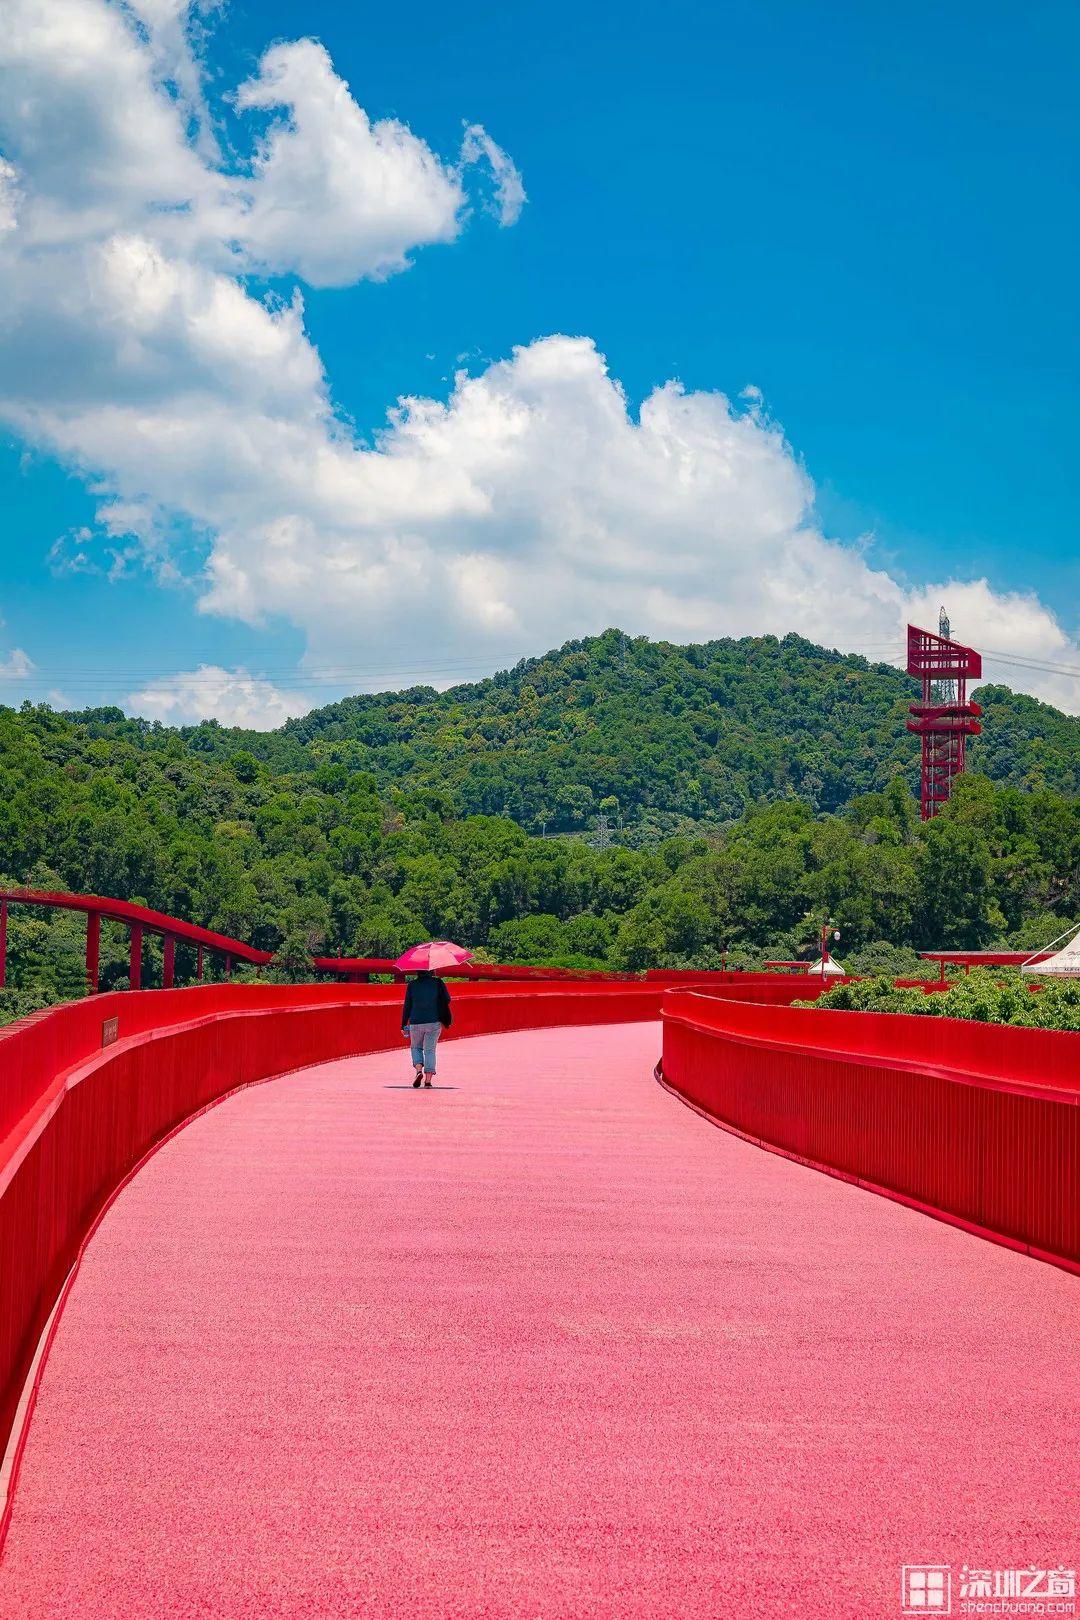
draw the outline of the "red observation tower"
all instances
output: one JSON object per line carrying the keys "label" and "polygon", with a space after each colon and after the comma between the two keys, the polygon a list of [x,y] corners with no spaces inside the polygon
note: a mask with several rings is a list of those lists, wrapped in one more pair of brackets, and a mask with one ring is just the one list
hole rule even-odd
{"label": "red observation tower", "polygon": [[921,736],[921,819],[931,819],[950,798],[954,780],[965,768],[965,738],[981,733],[981,706],[967,699],[967,681],[982,677],[981,654],[949,639],[949,621],[942,608],[937,635],[909,624],[907,632],[907,672],[922,681],[921,701],[910,704],[912,718],[907,721],[907,729]]}

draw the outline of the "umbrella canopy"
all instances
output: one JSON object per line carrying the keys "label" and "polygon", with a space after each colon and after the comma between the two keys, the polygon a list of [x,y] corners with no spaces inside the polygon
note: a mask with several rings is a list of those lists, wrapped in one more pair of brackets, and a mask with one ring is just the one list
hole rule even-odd
{"label": "umbrella canopy", "polygon": [[408,972],[428,970],[434,971],[443,970],[459,966],[471,960],[473,953],[450,941],[428,941],[411,948],[395,961],[394,966],[397,970]]}

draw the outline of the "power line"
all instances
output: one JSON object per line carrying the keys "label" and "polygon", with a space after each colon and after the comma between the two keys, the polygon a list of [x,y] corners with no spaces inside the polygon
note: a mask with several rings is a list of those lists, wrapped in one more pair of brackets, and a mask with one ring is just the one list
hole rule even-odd
{"label": "power line", "polygon": [[[84,664],[34,666],[34,670],[48,669],[52,672],[61,671],[66,667],[72,671],[128,678],[158,676],[168,673],[193,674],[192,664],[221,668],[220,653],[187,653],[182,669],[164,671],[161,664],[147,665],[126,662],[122,665],[99,665],[94,667]],[[353,661],[338,663],[312,664],[299,669],[296,660],[286,663],[272,659],[259,661],[260,669],[283,673],[332,674],[369,669],[380,671],[393,666],[383,660]],[[466,659],[449,652],[442,656],[414,659],[397,666],[406,669],[440,666],[474,665],[481,661],[475,656]],[[484,662],[511,655],[494,651],[485,657]],[[235,667],[249,668],[244,658],[240,656]],[[539,661],[518,657],[514,662]]]}
{"label": "power line", "polygon": [[[68,672],[47,666],[37,666],[24,673],[0,673],[0,681],[12,685],[50,685],[76,691],[99,691],[132,694],[139,688],[149,688],[180,682],[197,687],[215,685],[214,676],[201,677],[198,669],[139,671],[122,674],[118,672]],[[494,673],[490,660],[485,662],[412,664],[397,666],[375,665],[316,673],[268,668],[250,669],[245,666],[239,679],[257,682],[280,682],[294,689],[346,684],[386,676]],[[236,671],[226,669],[224,674],[236,677]]]}
{"label": "power line", "polygon": [[[388,678],[459,676],[489,677],[502,672],[498,662],[503,656],[509,669],[522,662],[536,662],[545,655],[520,655],[514,658],[497,652],[484,659],[423,659],[402,663],[377,661],[298,668],[279,663],[262,663],[255,669],[242,664],[243,679],[282,685],[285,694],[328,687],[345,687]],[[138,665],[94,670],[85,665],[69,668],[37,665],[24,672],[0,671],[0,687],[52,686],[64,693],[133,696],[143,689],[183,682],[198,688],[200,684],[213,685],[214,676],[203,677],[189,663],[186,668],[165,669]],[[1052,675],[1071,680],[1080,679],[1080,666],[986,648],[985,661],[1010,669]],[[850,655],[861,655],[872,650],[893,655],[880,658],[881,662],[896,662],[904,653],[901,642],[866,642],[850,650]],[[195,663],[224,669],[213,654],[193,655]],[[236,668],[224,672],[235,678]]]}
{"label": "power line", "polygon": [[1039,660],[1027,659],[1018,656],[987,652],[985,656],[989,661],[1010,667],[1044,673],[1059,674],[1069,678],[1080,678],[1080,667]]}
{"label": "power line", "polygon": [[[261,662],[256,669],[241,663],[245,679],[287,681],[294,687],[329,684],[378,676],[432,672],[438,673],[490,671],[500,658],[511,655],[496,653],[483,660],[428,659],[399,664],[382,662],[317,665],[299,669],[294,665]],[[190,654],[197,667],[192,669],[190,660],[183,668],[163,669],[160,665],[150,666],[129,665],[91,669],[84,665],[67,669],[63,666],[37,665],[24,673],[0,672],[0,681],[18,684],[47,682],[67,686],[130,691],[133,685],[184,679],[194,681],[200,679],[200,667],[226,668],[217,661],[221,654]],[[864,648],[889,648],[900,652],[902,643],[893,642],[865,643],[851,652],[858,656]],[[547,654],[515,656],[509,668],[521,662],[537,662]],[[235,668],[225,673],[236,674]]]}

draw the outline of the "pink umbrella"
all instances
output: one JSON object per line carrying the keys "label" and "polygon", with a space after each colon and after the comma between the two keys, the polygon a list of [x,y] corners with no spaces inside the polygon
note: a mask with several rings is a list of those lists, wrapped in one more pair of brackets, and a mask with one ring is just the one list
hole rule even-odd
{"label": "pink umbrella", "polygon": [[426,970],[438,971],[462,965],[472,959],[472,952],[450,941],[429,941],[411,948],[395,961],[393,965],[398,971],[411,972]]}

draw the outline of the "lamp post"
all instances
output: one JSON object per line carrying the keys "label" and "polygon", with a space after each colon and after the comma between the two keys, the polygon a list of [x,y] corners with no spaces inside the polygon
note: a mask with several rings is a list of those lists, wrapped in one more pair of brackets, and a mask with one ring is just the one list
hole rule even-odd
{"label": "lamp post", "polygon": [[831,930],[833,941],[839,941],[841,935],[840,930],[833,921],[826,919],[821,928],[820,943],[821,973],[823,981],[826,976],[826,966],[830,959],[829,948],[829,935]]}

